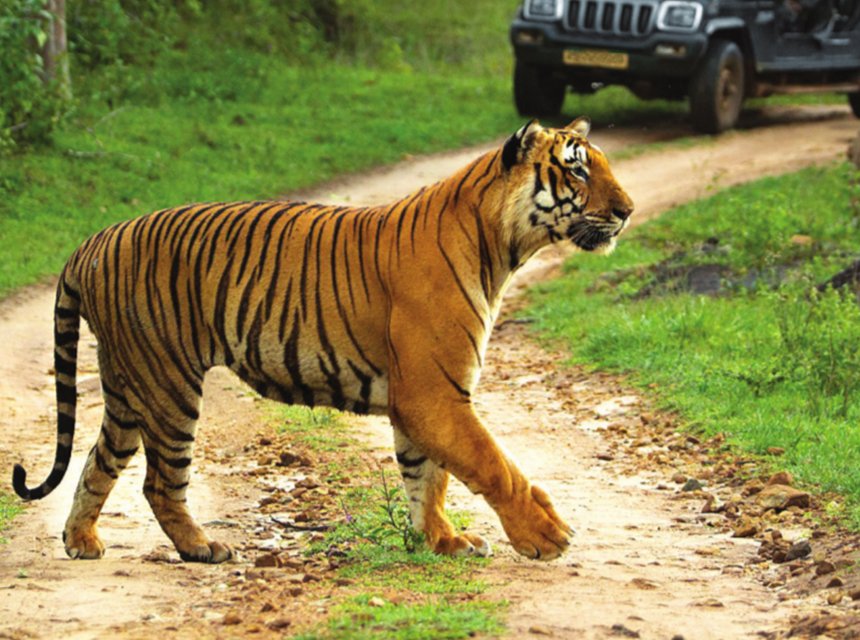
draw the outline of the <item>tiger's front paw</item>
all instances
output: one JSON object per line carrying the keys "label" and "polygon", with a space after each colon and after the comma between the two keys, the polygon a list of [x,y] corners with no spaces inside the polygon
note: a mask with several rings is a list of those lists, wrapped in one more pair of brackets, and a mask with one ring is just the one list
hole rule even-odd
{"label": "tiger's front paw", "polygon": [[453,535],[441,537],[435,545],[433,549],[435,553],[444,555],[459,556],[465,556],[488,557],[492,556],[492,549],[488,541],[481,536],[469,533],[465,533],[460,535]]}
{"label": "tiger's front paw", "polygon": [[509,509],[502,517],[503,526],[515,550],[519,553],[529,558],[548,561],[559,557],[570,545],[573,529],[558,516],[546,492],[535,486],[531,486],[523,500],[519,501],[517,507]]}
{"label": "tiger's front paw", "polygon": [[66,529],[63,533],[63,537],[66,553],[72,559],[99,559],[104,556],[105,547],[98,535],[94,527],[86,527],[88,528]]}
{"label": "tiger's front paw", "polygon": [[178,549],[180,557],[184,562],[198,562],[216,564],[230,560],[233,556],[233,550],[228,546],[218,542],[211,541],[204,544],[200,544],[186,551]]}

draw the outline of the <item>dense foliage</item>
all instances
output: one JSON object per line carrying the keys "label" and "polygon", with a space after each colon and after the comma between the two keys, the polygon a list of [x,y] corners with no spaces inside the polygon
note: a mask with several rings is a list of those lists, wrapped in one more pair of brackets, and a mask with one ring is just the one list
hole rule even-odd
{"label": "dense foliage", "polygon": [[[505,29],[516,2],[481,2],[467,11],[451,0],[406,5],[388,0],[69,0],[65,7],[72,81],[78,101],[101,100],[113,107],[142,96],[161,96],[163,87],[175,98],[177,86],[153,86],[154,79],[143,71],[156,66],[174,66],[184,83],[194,74],[230,63],[238,74],[259,78],[266,70],[248,66],[246,59],[260,53],[282,63],[320,66],[332,63],[402,71],[462,65],[482,72],[507,74],[508,57]],[[49,141],[53,130],[70,106],[62,100],[55,86],[42,82],[42,60],[38,52],[45,40],[50,19],[41,0],[0,0],[0,150]],[[194,86],[180,95],[213,97]]]}
{"label": "dense foliage", "polygon": [[44,44],[51,16],[46,13],[40,0],[0,0],[0,97],[0,155],[18,145],[47,141],[65,109],[56,84],[43,82],[43,61],[39,51]]}

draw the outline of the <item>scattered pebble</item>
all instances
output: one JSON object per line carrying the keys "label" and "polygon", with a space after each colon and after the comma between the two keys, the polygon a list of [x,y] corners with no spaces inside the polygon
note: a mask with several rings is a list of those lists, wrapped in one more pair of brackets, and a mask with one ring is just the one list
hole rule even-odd
{"label": "scattered pebble", "polygon": [[709,598],[694,602],[693,606],[701,607],[716,608],[720,608],[725,606],[721,601],[715,598]]}
{"label": "scattered pebble", "polygon": [[781,511],[793,506],[804,508],[808,508],[810,504],[810,495],[804,492],[787,485],[781,484],[769,484],[758,493],[756,500],[759,505],[768,510],[772,510]]}
{"label": "scattered pebble", "polygon": [[834,577],[827,583],[826,588],[840,588],[844,586],[844,581],[839,577]]}
{"label": "scattered pebble", "polygon": [[240,624],[243,620],[239,614],[235,612],[226,613],[221,621],[221,624],[227,626],[232,626]]}
{"label": "scattered pebble", "polygon": [[743,515],[737,522],[733,528],[733,537],[742,538],[754,537],[758,532],[761,524],[758,521]]}
{"label": "scattered pebble", "polygon": [[767,482],[767,485],[783,485],[791,487],[793,486],[794,482],[793,476],[789,472],[785,471],[781,471],[772,475]]}
{"label": "scattered pebble", "polygon": [[702,508],[702,513],[720,513],[726,510],[726,506],[714,494],[705,494],[705,503]]}
{"label": "scattered pebble", "polygon": [[292,621],[286,618],[276,618],[266,623],[266,627],[272,630],[276,631],[285,629],[291,625]]}
{"label": "scattered pebble", "polygon": [[529,627],[528,632],[532,634],[539,635],[550,636],[554,635],[552,631],[544,626],[537,625],[533,625]]}
{"label": "scattered pebble", "polygon": [[786,561],[788,562],[800,558],[804,558],[810,555],[812,551],[809,541],[805,539],[801,539],[792,544],[786,555]]}
{"label": "scattered pebble", "polygon": [[278,559],[275,555],[268,553],[256,556],[254,563],[254,566],[259,568],[264,567],[275,567],[279,566]]}
{"label": "scattered pebble", "polygon": [[639,589],[646,590],[653,590],[658,588],[658,585],[656,583],[646,579],[637,577],[638,578],[633,578],[630,582],[631,585]]}
{"label": "scattered pebble", "polygon": [[705,486],[702,482],[694,478],[688,478],[681,488],[681,491],[686,492],[701,490]]}
{"label": "scattered pebble", "polygon": [[776,456],[780,456],[785,453],[785,449],[781,447],[777,447],[773,446],[774,447],[768,447],[766,451],[769,455]]}
{"label": "scattered pebble", "polygon": [[640,632],[630,629],[622,624],[618,623],[612,625],[611,629],[612,635],[633,638],[640,638]]}

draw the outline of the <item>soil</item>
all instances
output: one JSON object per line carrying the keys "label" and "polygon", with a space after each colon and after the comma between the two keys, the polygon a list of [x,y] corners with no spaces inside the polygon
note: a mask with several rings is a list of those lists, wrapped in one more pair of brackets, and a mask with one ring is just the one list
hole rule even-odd
{"label": "soil", "polygon": [[[485,504],[454,481],[450,499],[452,506],[475,514],[474,527],[494,544],[496,559],[480,573],[492,585],[486,597],[508,600],[509,637],[549,635],[560,638],[640,637],[645,638],[858,637],[860,586],[848,566],[858,552],[858,539],[808,518],[808,507],[764,508],[756,501],[766,481],[754,462],[727,457],[719,442],[701,442],[675,432],[673,417],[660,413],[620,378],[557,366],[564,356],[538,347],[522,324],[503,316],[493,337],[476,403],[486,422],[534,481],[545,486],[578,532],[571,551],[549,564],[527,561],[511,551],[496,517]],[[337,597],[355,587],[330,577],[337,560],[304,559],[299,550],[317,521],[326,522],[325,499],[339,490],[320,482],[312,455],[273,435],[265,407],[224,369],[207,376],[190,500],[192,509],[211,535],[236,546],[240,559],[217,567],[181,563],[156,523],[142,495],[143,456],[136,457],[111,494],[99,525],[108,553],[98,562],[68,561],[59,538],[83,460],[100,424],[101,406],[93,339],[84,335],[79,349],[79,423],[72,468],[60,488],[16,518],[0,551],[0,638],[185,637],[278,637],[323,619]],[[697,146],[658,148],[614,163],[615,174],[637,203],[637,225],[675,204],[695,199],[732,184],[841,158],[858,125],[843,107],[767,109],[753,115],[754,128],[724,135]],[[51,371],[53,286],[46,284],[25,290],[0,304],[0,332],[7,346],[0,361],[0,475],[9,479],[14,462],[23,462],[34,480],[50,469],[55,441],[55,412]],[[387,201],[453,172],[488,146],[408,161],[296,195],[305,199],[362,203]],[[591,138],[612,155],[632,145],[672,140],[688,133],[681,124],[595,131]],[[566,251],[550,248],[531,261],[510,291],[508,308],[515,306],[524,287],[557,271]],[[390,429],[383,419],[355,420],[371,461],[391,460]],[[811,498],[813,511],[828,498]]]}

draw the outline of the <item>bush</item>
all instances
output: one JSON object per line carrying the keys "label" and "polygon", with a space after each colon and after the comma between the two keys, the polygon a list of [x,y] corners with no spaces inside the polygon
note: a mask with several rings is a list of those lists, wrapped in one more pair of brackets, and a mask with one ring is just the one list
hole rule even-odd
{"label": "bush", "polygon": [[848,416],[849,409],[860,402],[860,310],[854,297],[832,289],[820,293],[816,291],[806,295],[788,294],[781,307],[781,312],[777,317],[786,377],[794,377],[807,388],[806,398],[813,413],[843,418]]}
{"label": "bush", "polygon": [[47,38],[46,29],[51,18],[39,0],[0,0],[0,108],[0,154],[7,153],[16,148],[30,144],[47,142],[64,112],[65,103],[57,84],[44,81],[43,61],[39,51]]}
{"label": "bush", "polygon": [[83,69],[93,69],[101,66],[138,64],[143,65],[150,63],[155,56],[173,44],[177,33],[182,11],[189,15],[197,15],[200,6],[192,0],[184,2],[169,2],[165,0],[68,0],[66,13],[69,46],[75,65]]}

